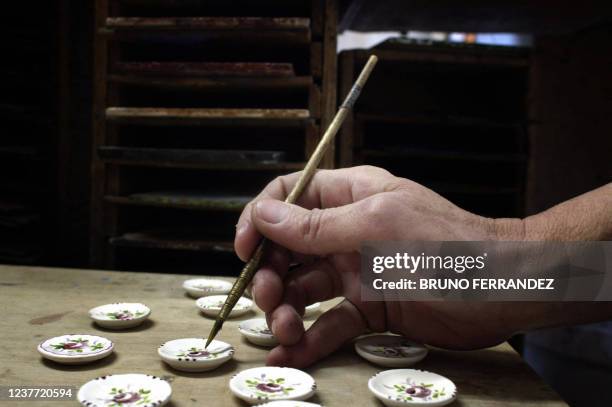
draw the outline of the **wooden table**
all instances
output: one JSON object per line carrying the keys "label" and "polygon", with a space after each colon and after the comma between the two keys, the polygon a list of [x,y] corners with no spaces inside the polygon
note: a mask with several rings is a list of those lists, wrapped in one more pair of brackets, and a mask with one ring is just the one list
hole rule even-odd
{"label": "wooden table", "polygon": [[[244,369],[263,365],[268,350],[248,345],[236,330],[239,321],[254,315],[227,322],[218,338],[234,345],[236,349],[234,360],[211,372],[187,373],[176,371],[161,362],[157,354],[157,347],[167,340],[184,337],[204,337],[214,322],[199,313],[194,300],[186,296],[180,284],[189,276],[178,275],[86,270],[0,266],[0,385],[70,385],[78,387],[91,379],[102,375],[137,372],[161,376],[170,381],[173,389],[171,406],[240,406],[244,404],[232,396],[228,388],[229,377]],[[565,406],[558,396],[542,382],[507,344],[488,349],[469,352],[432,350],[426,359],[418,364],[418,368],[439,373],[453,380],[459,388],[459,398],[452,406]],[[317,380],[318,390],[312,401],[331,407],[344,405],[357,406],[383,406],[367,390],[367,379],[382,369],[368,363],[355,354],[348,343],[343,349],[306,370]],[[68,333],[98,334],[109,338],[116,343],[115,354],[89,365],[67,366],[43,360],[36,350],[37,344],[46,338]],[[151,319],[142,326],[128,331],[105,331],[92,324],[87,311],[94,306],[117,301],[144,302],[152,309]],[[22,406],[50,405],[46,402],[14,402]],[[73,403],[56,402],[51,405],[77,405]]]}

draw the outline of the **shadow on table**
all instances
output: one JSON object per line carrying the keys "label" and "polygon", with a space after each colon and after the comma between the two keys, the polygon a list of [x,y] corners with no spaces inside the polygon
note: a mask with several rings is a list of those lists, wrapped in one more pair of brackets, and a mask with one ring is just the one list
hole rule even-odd
{"label": "shadow on table", "polygon": [[243,334],[240,338],[240,343],[251,348],[257,349],[268,352],[272,349],[275,347],[273,346],[266,346],[258,345],[254,343],[249,341]]}
{"label": "shadow on table", "polygon": [[[322,402],[318,395],[316,393],[315,395],[308,399],[303,401],[320,405]],[[241,406],[250,406],[253,405],[235,396],[232,396],[235,401],[238,401]],[[288,404],[284,404],[282,405],[287,405],[291,403],[286,403]],[[382,406],[382,402],[380,405]]]}
{"label": "shadow on table", "polygon": [[85,364],[80,364],[70,365],[58,363],[44,358],[40,358],[41,363],[47,367],[57,370],[68,371],[85,371],[98,369],[106,367],[110,365],[115,362],[117,358],[117,354],[113,352],[108,356],[101,359],[93,362],[89,362]]}
{"label": "shadow on table", "polygon": [[473,397],[480,400],[533,402],[560,401],[560,397],[549,388],[529,367],[517,354],[497,349],[487,349],[475,351],[449,351],[437,349],[431,349],[429,355],[421,362],[417,364],[416,368],[435,372],[451,379],[457,386],[461,399],[467,402]]}
{"label": "shadow on table", "polygon": [[209,378],[213,377],[231,375],[237,368],[237,362],[232,359],[219,367],[214,369],[210,371],[198,372],[188,372],[177,370],[171,367],[165,363],[160,361],[162,369],[166,372],[170,374],[175,376],[195,378]]}
{"label": "shadow on table", "polygon": [[150,319],[146,319],[143,323],[137,326],[131,328],[123,329],[110,329],[99,326],[95,322],[91,322],[90,326],[96,330],[108,333],[134,332],[138,332],[150,329],[156,325],[155,321]]}

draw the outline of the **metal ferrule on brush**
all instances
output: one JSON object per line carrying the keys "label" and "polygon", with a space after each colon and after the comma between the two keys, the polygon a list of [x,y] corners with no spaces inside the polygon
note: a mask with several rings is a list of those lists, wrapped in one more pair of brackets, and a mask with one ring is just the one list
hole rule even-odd
{"label": "metal ferrule on brush", "polygon": [[240,275],[235,281],[221,310],[210,333],[205,346],[206,349],[221,329],[223,324],[228,317],[235,305],[239,300],[245,291],[247,286],[251,281],[255,273],[259,268],[260,264],[266,245],[267,239],[263,238],[255,250],[254,254],[245,265]]}

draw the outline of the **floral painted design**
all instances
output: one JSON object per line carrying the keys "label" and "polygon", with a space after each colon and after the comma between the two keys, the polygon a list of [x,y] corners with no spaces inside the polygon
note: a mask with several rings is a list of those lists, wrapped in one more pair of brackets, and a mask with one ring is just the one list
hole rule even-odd
{"label": "floral painted design", "polygon": [[394,346],[384,345],[371,345],[365,347],[367,351],[373,354],[385,357],[392,358],[399,358],[412,356],[406,349],[415,347],[409,342],[402,342]]}
{"label": "floral painted design", "polygon": [[124,311],[119,311],[106,313],[104,314],[108,319],[113,320],[131,320],[135,318],[138,318],[146,314],[145,313],[144,311],[140,311],[132,312],[128,310],[122,310]]}
{"label": "floral painted design", "polygon": [[95,353],[104,349],[104,344],[96,341],[91,342],[87,339],[80,338],[72,338],[68,337],[64,342],[52,343],[49,345],[52,350],[56,352],[53,353],[66,354],[82,354]]}
{"label": "floral painted design", "polygon": [[400,401],[413,401],[417,400],[426,401],[434,401],[439,398],[446,395],[444,388],[434,388],[433,383],[418,383],[408,377],[405,383],[396,384],[392,386],[385,385],[385,387],[395,392],[395,400]]}
{"label": "floral painted design", "polygon": [[107,400],[106,405],[108,407],[120,407],[126,405],[133,405],[137,406],[149,403],[151,403],[150,395],[151,391],[146,389],[141,388],[136,391],[131,391],[113,387],[108,394],[111,398]]}
{"label": "floral painted design", "polygon": [[274,398],[288,395],[295,390],[293,386],[299,385],[299,383],[288,385],[285,384],[285,378],[280,377],[275,379],[271,378],[267,378],[265,373],[263,373],[258,377],[245,380],[247,387],[251,389],[257,398],[262,399]]}
{"label": "floral painted design", "polygon": [[183,358],[205,359],[213,359],[218,357],[219,352],[209,352],[204,349],[193,347],[186,350],[183,350],[175,355],[180,358],[185,357]]}

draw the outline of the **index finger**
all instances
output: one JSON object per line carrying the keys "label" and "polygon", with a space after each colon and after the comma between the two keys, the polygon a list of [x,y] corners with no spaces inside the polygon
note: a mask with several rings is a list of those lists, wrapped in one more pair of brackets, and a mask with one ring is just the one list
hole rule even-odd
{"label": "index finger", "polygon": [[[236,253],[243,261],[247,261],[253,251],[260,240],[261,236],[253,225],[250,219],[253,206],[259,201],[265,199],[285,200],[288,195],[301,176],[302,172],[296,172],[286,175],[277,177],[264,188],[257,197],[247,204],[243,210],[238,220],[234,245]],[[317,207],[338,206],[352,201],[347,174],[339,174],[335,171],[325,170],[319,170],[315,175],[301,196],[296,203],[304,208],[311,209]],[[333,186],[333,193],[329,190]]]}
{"label": "index finger", "polygon": [[[331,208],[349,204],[373,195],[386,189],[396,179],[384,169],[368,166],[357,167],[333,170],[318,170],[306,187],[296,204],[307,209],[320,208]],[[240,216],[237,227],[234,245],[236,253],[243,261],[247,261],[261,237],[251,221],[252,207],[259,201],[265,199],[285,200],[303,172],[296,172],[291,174],[278,177],[268,184],[256,198],[247,204]]]}

